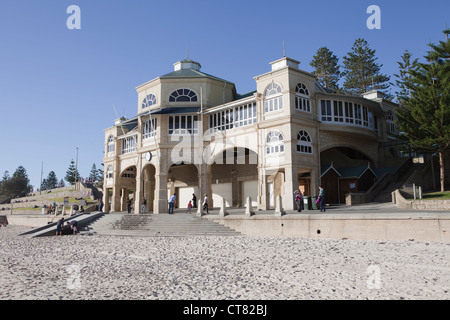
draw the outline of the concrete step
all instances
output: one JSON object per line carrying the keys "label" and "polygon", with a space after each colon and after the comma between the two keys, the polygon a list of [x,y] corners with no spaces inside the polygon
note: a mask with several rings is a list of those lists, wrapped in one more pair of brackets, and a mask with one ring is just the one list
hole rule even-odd
{"label": "concrete step", "polygon": [[213,221],[208,220],[193,216],[189,214],[181,213],[172,215],[164,214],[149,214],[141,215],[112,213],[114,214],[106,214],[100,219],[91,225],[86,232],[107,235],[125,235],[148,236],[186,236],[190,235],[213,236],[237,236],[241,235],[240,233]]}

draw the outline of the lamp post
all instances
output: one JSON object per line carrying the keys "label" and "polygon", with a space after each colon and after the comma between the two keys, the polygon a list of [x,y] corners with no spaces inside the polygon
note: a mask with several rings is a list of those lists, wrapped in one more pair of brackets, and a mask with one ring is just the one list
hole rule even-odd
{"label": "lamp post", "polygon": [[79,147],[76,147],[77,151],[76,160],[76,168],[75,177],[76,189],[78,185],[78,168],[77,170],[78,166],[78,153]]}

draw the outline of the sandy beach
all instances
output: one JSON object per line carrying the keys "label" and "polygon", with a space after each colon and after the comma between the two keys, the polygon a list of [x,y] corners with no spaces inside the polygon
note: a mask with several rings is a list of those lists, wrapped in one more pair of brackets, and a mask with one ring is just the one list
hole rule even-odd
{"label": "sandy beach", "polygon": [[422,299],[450,299],[450,244],[430,242],[404,241],[374,241],[319,239],[278,238],[244,236],[232,237],[136,237],[85,235],[37,238],[33,239],[17,235],[30,228],[14,226],[0,227],[0,266],[2,270],[0,278],[0,299],[67,300],[77,299],[92,300],[128,299],[193,300],[217,299],[226,300],[268,299],[283,300],[289,299],[302,300],[332,299],[345,300],[375,299],[379,300]]}

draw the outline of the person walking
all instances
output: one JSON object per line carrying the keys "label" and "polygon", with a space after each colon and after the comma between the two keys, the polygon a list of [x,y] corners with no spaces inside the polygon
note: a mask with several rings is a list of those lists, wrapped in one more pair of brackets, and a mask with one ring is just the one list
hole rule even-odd
{"label": "person walking", "polygon": [[173,213],[174,209],[174,206],[176,202],[176,197],[175,193],[170,197],[169,204],[169,214],[173,214],[174,212]]}
{"label": "person walking", "polygon": [[188,209],[187,212],[188,213],[190,214],[191,213],[192,205],[192,201],[189,201],[187,208]]}
{"label": "person walking", "polygon": [[319,195],[318,197],[320,205],[320,212],[325,212],[325,192],[323,187],[321,186],[319,186]]}
{"label": "person walking", "polygon": [[141,208],[141,213],[144,214],[146,210],[146,206],[147,202],[145,197],[144,196],[143,201]]}
{"label": "person walking", "polygon": [[129,197],[127,199],[126,205],[127,203],[127,212],[130,213],[131,213],[131,201]]}
{"label": "person walking", "polygon": [[102,211],[103,209],[103,203],[102,199],[100,199],[99,204],[99,212],[104,212]]}
{"label": "person walking", "polygon": [[208,207],[208,197],[206,193],[203,201],[203,211],[206,211],[206,214],[209,214]]}
{"label": "person walking", "polygon": [[300,212],[302,211],[302,209],[303,195],[299,187],[294,193],[295,197],[295,200],[297,204],[297,211]]}

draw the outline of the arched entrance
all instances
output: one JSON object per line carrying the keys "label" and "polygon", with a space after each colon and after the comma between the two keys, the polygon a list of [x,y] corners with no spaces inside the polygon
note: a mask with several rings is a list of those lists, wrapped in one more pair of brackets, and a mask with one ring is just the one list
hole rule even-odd
{"label": "arched entrance", "polygon": [[372,169],[373,167],[373,161],[366,155],[360,151],[349,147],[334,147],[321,152],[321,185],[324,187],[326,195],[326,202],[332,204],[345,204],[345,198],[347,193],[365,192],[374,184],[377,178],[375,173]]}
{"label": "arched entrance", "polygon": [[119,183],[118,183],[120,190],[120,211],[127,211],[127,202],[130,198],[132,205],[135,199],[136,181],[136,176],[137,172],[136,170],[136,166],[130,166],[121,172],[119,179]]}
{"label": "arched entrance", "polygon": [[167,183],[167,188],[168,198],[169,200],[171,195],[175,194],[177,200],[174,208],[187,208],[189,201],[193,198],[193,194],[195,194],[199,202],[199,176],[197,167],[195,165],[182,162],[179,164],[174,164],[169,168],[168,172]]}
{"label": "arched entrance", "polygon": [[214,162],[209,167],[211,182],[212,200],[218,206],[224,198],[227,207],[236,207],[245,206],[247,197],[252,197],[252,206],[257,206],[258,192],[258,158],[256,153],[248,148],[239,147],[235,147],[223,151],[214,158]]}

